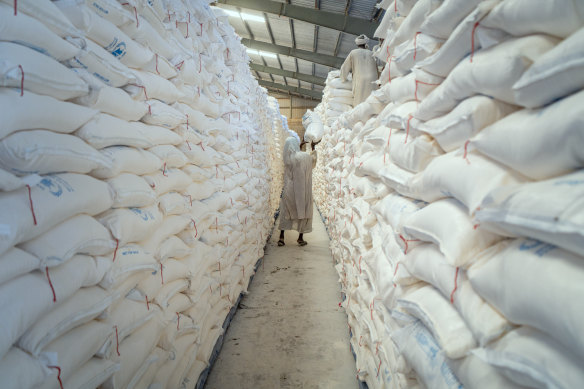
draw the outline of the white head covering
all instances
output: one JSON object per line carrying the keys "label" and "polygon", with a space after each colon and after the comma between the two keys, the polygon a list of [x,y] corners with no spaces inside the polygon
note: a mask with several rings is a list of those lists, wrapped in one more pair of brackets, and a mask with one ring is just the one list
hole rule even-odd
{"label": "white head covering", "polygon": [[291,165],[294,154],[300,151],[300,144],[298,139],[294,137],[288,137],[285,142],[284,146],[283,155],[284,164],[287,165]]}
{"label": "white head covering", "polygon": [[358,45],[367,45],[369,38],[364,34],[362,34],[355,39],[355,43]]}

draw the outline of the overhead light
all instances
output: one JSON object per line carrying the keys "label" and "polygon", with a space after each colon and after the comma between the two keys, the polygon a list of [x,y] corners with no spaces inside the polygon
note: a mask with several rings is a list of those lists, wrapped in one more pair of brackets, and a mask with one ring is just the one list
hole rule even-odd
{"label": "overhead light", "polygon": [[237,17],[238,17],[244,20],[251,21],[261,22],[265,22],[265,20],[263,17],[246,13],[242,13],[234,10],[224,9],[223,10],[224,12],[230,16]]}
{"label": "overhead light", "polygon": [[261,56],[268,58],[277,58],[277,55],[274,53],[267,52],[253,49],[247,48],[246,49],[249,54],[251,54]]}

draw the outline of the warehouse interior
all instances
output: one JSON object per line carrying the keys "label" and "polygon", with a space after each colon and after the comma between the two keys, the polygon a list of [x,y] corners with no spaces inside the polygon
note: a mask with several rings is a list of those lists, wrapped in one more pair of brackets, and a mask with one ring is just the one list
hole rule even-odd
{"label": "warehouse interior", "polygon": [[584,46],[584,2],[577,0],[0,0],[0,372],[2,388],[10,389],[439,388],[579,388],[584,382],[584,310]]}

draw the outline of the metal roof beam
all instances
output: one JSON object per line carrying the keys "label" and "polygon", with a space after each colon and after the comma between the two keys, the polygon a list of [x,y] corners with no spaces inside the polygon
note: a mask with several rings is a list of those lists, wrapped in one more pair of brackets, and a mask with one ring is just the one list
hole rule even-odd
{"label": "metal roof beam", "polygon": [[353,17],[346,14],[317,10],[307,7],[267,0],[217,0],[216,4],[224,4],[264,12],[275,14],[337,30],[356,35],[365,34],[369,37],[373,35],[379,24],[366,19]]}
{"label": "metal roof beam", "polygon": [[325,86],[325,78],[323,78],[307,74],[300,73],[262,65],[255,63],[250,63],[250,67],[252,71],[255,71],[279,75],[285,77],[292,78],[310,83]]}
{"label": "metal roof beam", "polygon": [[335,68],[340,68],[344,61],[344,59],[339,57],[317,53],[285,46],[276,45],[269,43],[245,38],[241,38],[241,43],[251,49],[274,53],[294,57],[316,63]]}
{"label": "metal roof beam", "polygon": [[302,95],[312,98],[319,99],[319,101],[322,97],[322,93],[320,92],[310,90],[297,87],[294,87],[277,83],[269,82],[270,81],[258,80],[260,85],[270,89],[276,89],[288,91]]}

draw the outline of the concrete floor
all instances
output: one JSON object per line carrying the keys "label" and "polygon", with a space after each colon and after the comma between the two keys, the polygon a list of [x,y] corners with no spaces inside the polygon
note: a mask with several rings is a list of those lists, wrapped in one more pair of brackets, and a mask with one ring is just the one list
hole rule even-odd
{"label": "concrete floor", "polygon": [[338,305],[340,301],[340,289],[329,249],[329,240],[324,226],[315,207],[313,223],[313,232],[304,236],[309,245],[300,248],[296,242],[298,234],[292,230],[286,233],[285,246],[277,247],[279,232],[276,228],[266,250],[265,261],[259,268],[246,296],[241,301],[240,306],[226,334],[222,350],[208,378],[205,389],[249,389],[302,388],[337,389],[358,388],[355,363],[349,347],[349,335],[346,315]]}

